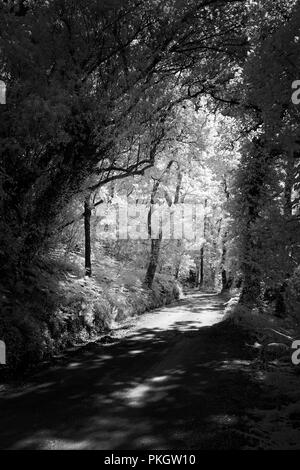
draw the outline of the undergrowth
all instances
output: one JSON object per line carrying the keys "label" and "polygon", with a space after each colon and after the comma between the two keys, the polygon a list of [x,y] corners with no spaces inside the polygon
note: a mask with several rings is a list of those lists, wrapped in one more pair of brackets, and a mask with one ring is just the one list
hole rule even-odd
{"label": "undergrowth", "polygon": [[181,296],[180,287],[169,277],[157,274],[151,290],[144,287],[142,283],[144,272],[124,265],[112,258],[104,257],[99,263],[95,262],[93,278],[84,278],[83,258],[74,254],[70,260],[58,256],[42,259],[34,265],[26,269],[26,282],[19,281],[11,291],[3,290],[1,298],[0,339],[5,341],[7,352],[7,365],[1,369],[21,369],[38,363],[71,346],[87,342],[107,333],[114,325],[128,318],[168,303]]}

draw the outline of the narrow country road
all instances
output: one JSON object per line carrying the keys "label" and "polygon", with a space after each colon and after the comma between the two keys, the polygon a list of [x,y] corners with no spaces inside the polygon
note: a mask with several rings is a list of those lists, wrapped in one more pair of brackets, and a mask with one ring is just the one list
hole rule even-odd
{"label": "narrow country road", "polygon": [[31,377],[29,385],[8,390],[3,390],[0,395],[0,449],[138,449],[241,449],[245,443],[243,428],[247,410],[258,399],[260,392],[258,385],[251,380],[249,364],[249,349],[245,345],[245,339],[230,326],[221,323],[224,299],[216,295],[193,292],[182,300],[139,317],[136,321],[113,332],[114,341],[105,344],[98,342],[79,349],[66,359]]}

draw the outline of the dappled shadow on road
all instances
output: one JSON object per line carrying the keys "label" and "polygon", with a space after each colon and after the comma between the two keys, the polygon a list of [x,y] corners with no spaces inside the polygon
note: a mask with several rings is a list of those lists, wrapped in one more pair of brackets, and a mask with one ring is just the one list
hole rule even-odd
{"label": "dappled shadow on road", "polygon": [[65,364],[59,364],[33,378],[29,387],[1,396],[0,412],[1,418],[0,447],[18,449],[183,449],[232,449],[242,447],[244,441],[243,432],[244,420],[247,410],[262,400],[260,386],[254,382],[251,372],[250,356],[240,332],[225,324],[196,328],[192,321],[181,321],[173,324],[168,330],[143,328],[135,330],[129,337],[107,345],[94,343],[80,350]]}

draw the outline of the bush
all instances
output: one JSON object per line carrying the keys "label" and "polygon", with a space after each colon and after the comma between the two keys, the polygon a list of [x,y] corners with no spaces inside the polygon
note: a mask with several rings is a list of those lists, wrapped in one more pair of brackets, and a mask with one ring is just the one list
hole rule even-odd
{"label": "bush", "polygon": [[238,326],[247,330],[258,331],[269,327],[273,325],[271,316],[265,314],[257,308],[251,308],[243,304],[239,303],[239,296],[235,296],[227,302],[223,319],[223,321],[229,321]]}

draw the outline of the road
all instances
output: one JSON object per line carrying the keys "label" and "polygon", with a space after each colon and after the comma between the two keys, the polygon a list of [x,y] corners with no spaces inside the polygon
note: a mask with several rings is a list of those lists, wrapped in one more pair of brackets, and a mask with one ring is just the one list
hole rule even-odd
{"label": "road", "polygon": [[1,420],[0,449],[102,449],[106,450],[129,449],[231,449],[242,448],[245,442],[243,433],[246,410],[257,400],[260,393],[259,387],[250,378],[249,353],[243,337],[231,327],[222,322],[224,299],[216,295],[193,292],[184,299],[144,315],[113,332],[113,340],[105,344],[98,342],[87,345],[52,366],[34,375],[26,385],[3,391],[0,395],[0,414]]}

